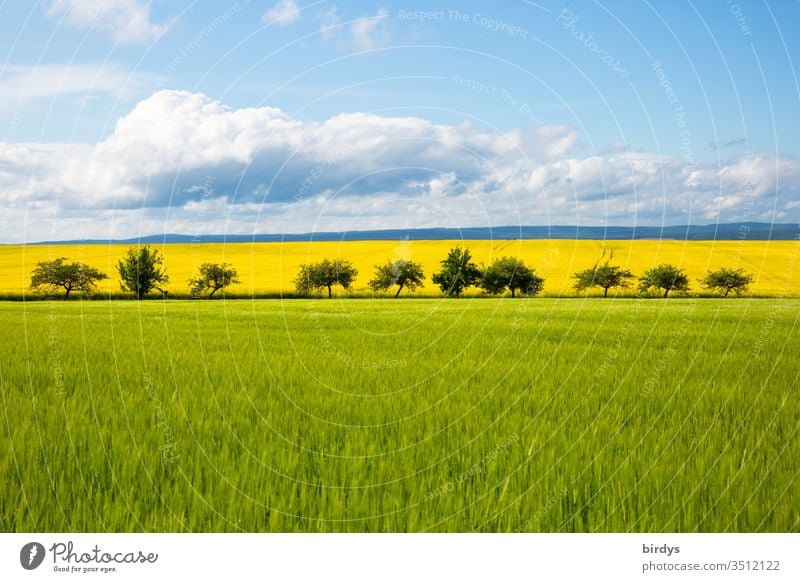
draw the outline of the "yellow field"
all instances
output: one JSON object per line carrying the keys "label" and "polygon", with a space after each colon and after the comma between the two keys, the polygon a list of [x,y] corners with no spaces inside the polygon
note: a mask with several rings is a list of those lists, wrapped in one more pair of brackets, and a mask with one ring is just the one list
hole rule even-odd
{"label": "yellow field", "polygon": [[[232,294],[243,295],[291,291],[300,264],[321,259],[340,257],[352,260],[360,272],[352,292],[359,294],[373,294],[366,288],[375,265],[397,257],[422,262],[428,279],[425,287],[417,291],[418,296],[438,294],[438,288],[430,282],[430,276],[439,269],[439,263],[451,247],[461,244],[472,250],[475,262],[488,264],[492,259],[505,255],[519,256],[546,278],[544,296],[572,295],[572,273],[594,265],[605,249],[606,255],[613,250],[613,263],[627,267],[637,276],[653,265],[668,262],[686,269],[690,276],[693,290],[700,291],[698,280],[707,270],[726,266],[742,268],[756,276],[750,292],[757,295],[784,296],[800,296],[798,265],[800,261],[800,241],[757,242],[743,241],[702,242],[656,241],[525,240],[521,241],[383,241],[357,242],[190,244],[152,245],[164,254],[166,268],[171,280],[169,290],[174,296],[188,293],[187,281],[202,262],[229,262],[238,269],[242,284],[230,289]],[[45,245],[41,246],[0,246],[0,294],[7,296],[29,293],[30,274],[37,262],[62,256],[91,265],[107,273],[112,278],[99,286],[100,291],[119,292],[116,263],[126,250],[126,245]]]}

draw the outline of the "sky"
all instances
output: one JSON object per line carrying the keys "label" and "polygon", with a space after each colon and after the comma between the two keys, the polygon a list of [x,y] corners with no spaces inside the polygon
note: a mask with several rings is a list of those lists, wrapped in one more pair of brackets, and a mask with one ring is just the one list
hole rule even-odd
{"label": "sky", "polygon": [[124,238],[164,233],[201,234],[287,233],[398,228],[540,225],[675,225],[743,221],[800,222],[800,1],[681,1],[426,1],[244,0],[225,2],[206,0],[0,0],[0,244],[88,238]]}

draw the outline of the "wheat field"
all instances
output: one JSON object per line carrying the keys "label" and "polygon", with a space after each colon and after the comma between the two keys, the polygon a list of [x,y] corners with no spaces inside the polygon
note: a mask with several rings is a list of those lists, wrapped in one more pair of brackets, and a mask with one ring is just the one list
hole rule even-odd
{"label": "wheat field", "polygon": [[[188,281],[201,263],[208,262],[227,262],[237,268],[242,282],[229,290],[229,295],[247,296],[291,292],[300,265],[327,257],[351,259],[360,272],[350,293],[361,296],[374,294],[366,288],[375,266],[391,259],[413,260],[423,264],[427,280],[424,287],[415,291],[418,296],[439,295],[439,289],[429,281],[449,249],[457,245],[471,249],[475,262],[487,264],[504,255],[518,256],[545,277],[544,297],[573,295],[573,274],[613,255],[612,262],[630,269],[636,275],[657,264],[668,262],[685,269],[689,274],[693,291],[702,291],[698,280],[709,270],[724,266],[741,267],[756,277],[749,291],[756,296],[800,296],[800,287],[797,283],[800,241],[684,241],[538,240],[412,241],[390,241],[302,242],[283,243],[175,244],[152,245],[163,253],[170,280],[168,290],[172,296],[185,296],[188,292]],[[0,246],[0,296],[30,295],[30,275],[37,262],[62,257],[86,263],[109,274],[110,279],[101,283],[97,289],[104,294],[120,292],[116,264],[126,251],[127,245],[84,244],[78,245]],[[412,294],[404,289],[403,296]]]}
{"label": "wheat field", "polygon": [[3,531],[138,532],[800,532],[800,402],[798,398],[798,299],[508,300],[324,300],[37,302],[0,302],[2,370],[0,385],[5,415],[0,463],[0,527]]}

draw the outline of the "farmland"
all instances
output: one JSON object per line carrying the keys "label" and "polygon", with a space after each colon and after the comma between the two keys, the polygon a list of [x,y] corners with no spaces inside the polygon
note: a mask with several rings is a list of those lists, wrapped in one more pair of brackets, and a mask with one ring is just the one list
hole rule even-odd
{"label": "farmland", "polygon": [[[470,249],[476,262],[487,264],[503,255],[518,256],[545,278],[543,296],[555,297],[573,294],[572,273],[593,266],[603,255],[606,260],[613,251],[613,263],[631,269],[637,275],[659,263],[668,262],[685,269],[690,276],[692,289],[699,290],[698,280],[708,271],[722,266],[740,267],[753,274],[755,279],[750,291],[757,296],[800,296],[800,287],[797,283],[800,266],[800,244],[796,241],[604,241],[580,240],[465,241],[397,241],[298,243],[168,244],[157,247],[163,253],[170,283],[167,289],[172,297],[188,295],[188,281],[203,262],[228,262],[238,269],[242,283],[230,289],[228,296],[252,296],[291,293],[300,265],[327,257],[351,259],[360,273],[348,295],[372,296],[367,286],[375,265],[394,259],[413,260],[423,265],[427,279],[425,286],[416,290],[416,296],[438,296],[440,290],[429,280],[451,247],[462,244]],[[64,256],[73,261],[81,261],[110,275],[110,279],[101,282],[97,289],[102,293],[120,293],[116,264],[128,247],[123,245],[0,246],[0,297],[36,296],[29,290],[31,272],[38,262]],[[635,294],[632,290],[621,293]]]}
{"label": "farmland", "polygon": [[263,531],[304,532],[331,531],[578,531],[800,531],[800,429],[798,300],[470,299],[413,300],[302,300],[1,303],[0,382],[4,415],[0,492],[0,527],[4,531]]}

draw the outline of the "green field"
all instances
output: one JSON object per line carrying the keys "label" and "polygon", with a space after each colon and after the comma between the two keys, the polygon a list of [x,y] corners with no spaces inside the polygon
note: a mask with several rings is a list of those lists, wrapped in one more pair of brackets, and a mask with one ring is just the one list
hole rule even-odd
{"label": "green field", "polygon": [[0,381],[3,413],[0,496],[0,530],[5,531],[195,531],[352,532],[457,531],[512,532],[800,531],[799,300],[471,299],[367,300],[72,302],[0,303]]}

